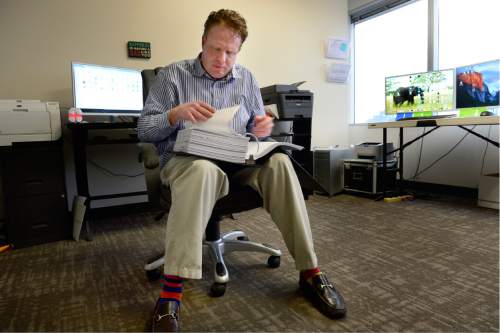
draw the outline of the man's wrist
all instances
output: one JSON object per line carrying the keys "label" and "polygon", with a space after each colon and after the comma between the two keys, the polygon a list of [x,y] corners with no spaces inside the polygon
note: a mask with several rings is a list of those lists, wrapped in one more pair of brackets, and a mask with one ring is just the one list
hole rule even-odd
{"label": "man's wrist", "polygon": [[175,122],[173,108],[171,111],[167,113],[167,119],[170,125],[173,125]]}

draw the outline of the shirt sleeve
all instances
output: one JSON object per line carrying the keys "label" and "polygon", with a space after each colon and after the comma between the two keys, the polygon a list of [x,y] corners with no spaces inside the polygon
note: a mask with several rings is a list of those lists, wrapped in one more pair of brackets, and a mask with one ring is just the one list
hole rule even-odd
{"label": "shirt sleeve", "polygon": [[257,115],[261,116],[265,115],[264,107],[260,89],[256,80],[253,75],[249,71],[250,81],[250,96],[247,97],[250,103],[250,109],[253,110],[251,115],[247,124],[246,131],[251,133],[254,124],[255,116]]}
{"label": "shirt sleeve", "polygon": [[169,136],[175,133],[178,128],[179,124],[170,124],[168,117],[170,110],[178,104],[177,86],[171,75],[168,75],[169,69],[167,68],[158,73],[155,81],[150,90],[141,115],[138,121],[138,137],[141,141],[148,142],[158,142],[166,140]]}

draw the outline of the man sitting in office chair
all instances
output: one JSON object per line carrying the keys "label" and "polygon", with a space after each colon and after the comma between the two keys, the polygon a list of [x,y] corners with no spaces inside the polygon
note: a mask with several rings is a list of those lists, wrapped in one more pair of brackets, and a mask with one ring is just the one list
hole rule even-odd
{"label": "man sitting in office chair", "polygon": [[[203,234],[216,201],[228,194],[229,182],[228,175],[213,161],[193,156],[175,155],[173,149],[177,131],[183,128],[186,121],[201,122],[210,118],[216,110],[236,105],[241,105],[232,124],[239,133],[251,132],[260,139],[270,136],[273,125],[272,118],[265,115],[262,99],[256,80],[248,70],[236,63],[238,53],[247,36],[246,21],[236,11],[222,9],[211,13],[205,22],[202,40],[202,51],[197,58],[171,64],[158,73],[157,78],[149,93],[142,115],[138,121],[138,134],[141,141],[154,142],[160,154],[161,180],[171,188],[172,202],[167,223],[164,275],[162,289],[154,311],[152,331],[177,331],[179,327],[179,313],[182,294],[183,279],[201,279],[202,243]],[[320,271],[314,251],[310,225],[299,181],[287,154],[275,153],[260,168],[243,167],[237,173],[239,181],[254,188],[263,198],[264,206],[280,230],[299,271],[299,284],[304,293],[322,313],[332,318],[345,316],[346,309],[342,296]]]}

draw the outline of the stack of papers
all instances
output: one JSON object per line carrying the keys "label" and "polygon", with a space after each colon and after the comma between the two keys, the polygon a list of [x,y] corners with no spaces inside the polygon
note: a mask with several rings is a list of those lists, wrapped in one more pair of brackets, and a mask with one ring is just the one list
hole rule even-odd
{"label": "stack of papers", "polygon": [[173,150],[177,152],[182,152],[190,154],[233,163],[245,163],[248,149],[249,137],[247,137],[240,135],[216,132],[206,130],[191,128],[190,128],[179,131]]}

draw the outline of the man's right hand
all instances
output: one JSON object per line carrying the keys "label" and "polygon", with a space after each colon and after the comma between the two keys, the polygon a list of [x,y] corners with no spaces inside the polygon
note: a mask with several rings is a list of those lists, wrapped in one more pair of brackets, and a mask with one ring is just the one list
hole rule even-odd
{"label": "man's right hand", "polygon": [[215,111],[215,109],[206,103],[201,101],[197,101],[178,105],[171,109],[168,115],[168,119],[170,124],[174,124],[181,120],[190,121],[194,123],[207,120],[212,116]]}

